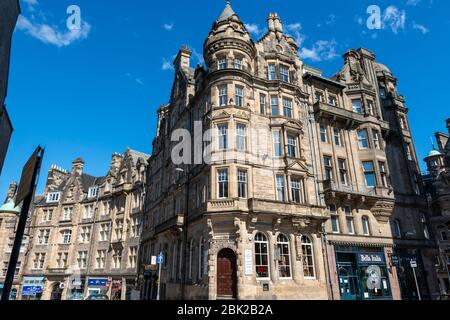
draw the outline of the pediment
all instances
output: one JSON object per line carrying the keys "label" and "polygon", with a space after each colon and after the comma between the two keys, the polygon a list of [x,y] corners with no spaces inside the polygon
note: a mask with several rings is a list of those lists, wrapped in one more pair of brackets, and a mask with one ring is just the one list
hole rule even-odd
{"label": "pediment", "polygon": [[301,171],[309,174],[309,169],[307,165],[302,160],[298,159],[288,159],[288,164],[287,166],[289,170]]}
{"label": "pediment", "polygon": [[224,110],[220,110],[222,111],[219,111],[213,115],[213,119],[227,119],[231,117],[231,114]]}

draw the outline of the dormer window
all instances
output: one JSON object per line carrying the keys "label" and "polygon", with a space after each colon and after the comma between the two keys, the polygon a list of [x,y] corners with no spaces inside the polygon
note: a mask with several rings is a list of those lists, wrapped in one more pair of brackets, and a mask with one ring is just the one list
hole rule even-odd
{"label": "dormer window", "polygon": [[59,202],[60,198],[60,194],[62,194],[59,192],[50,192],[47,196],[47,203],[55,203]]}
{"label": "dormer window", "polygon": [[88,198],[96,198],[98,196],[99,188],[98,186],[93,186],[95,187],[90,187],[88,193]]}

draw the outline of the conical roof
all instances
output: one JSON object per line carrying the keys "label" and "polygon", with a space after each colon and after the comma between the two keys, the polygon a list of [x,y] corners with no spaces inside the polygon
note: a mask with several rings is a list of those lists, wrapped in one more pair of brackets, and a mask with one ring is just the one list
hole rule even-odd
{"label": "conical roof", "polygon": [[234,15],[236,15],[236,14],[232,8],[230,2],[231,1],[227,1],[225,8],[218,19],[217,22],[224,21],[228,20],[230,18]]}
{"label": "conical roof", "polygon": [[6,203],[0,207],[0,214],[3,213],[10,213],[19,214],[21,209],[20,206],[15,207],[15,205],[14,201],[9,201],[11,202]]}

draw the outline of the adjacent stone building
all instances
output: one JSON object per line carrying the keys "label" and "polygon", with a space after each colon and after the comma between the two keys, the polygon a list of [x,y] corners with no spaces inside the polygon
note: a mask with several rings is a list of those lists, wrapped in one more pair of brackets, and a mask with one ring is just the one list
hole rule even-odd
{"label": "adjacent stone building", "polygon": [[255,43],[228,1],[225,9],[214,23],[204,43],[205,66],[190,67],[191,50],[182,46],[174,62],[175,77],[169,103],[159,108],[157,132],[147,172],[147,185],[141,250],[141,292],[143,300],[156,297],[156,271],[151,258],[161,252],[165,258],[160,279],[162,299],[208,299],[227,298],[250,299],[384,299],[417,298],[415,287],[411,287],[411,259],[417,260],[420,270],[419,281],[423,298],[436,292],[433,274],[433,243],[426,232],[427,211],[404,98],[397,93],[397,81],[388,68],[377,62],[373,53],[366,49],[350,50],[344,55],[344,66],[334,77],[324,77],[321,71],[304,64],[299,56],[296,40],[284,32],[281,18],[272,12],[268,17],[267,33]]}
{"label": "adjacent stone building", "polygon": [[1,174],[9,143],[13,128],[5,105],[5,101],[7,94],[9,74],[10,56],[12,37],[13,33],[20,11],[19,0],[2,0],[0,4],[0,86],[0,174]]}
{"label": "adjacent stone building", "polygon": [[129,149],[123,155],[117,154],[112,155],[111,166],[106,176],[98,177],[91,176],[84,171],[84,161],[80,158],[73,161],[71,172],[55,166],[49,170],[44,195],[36,204],[31,218],[29,248],[27,262],[24,266],[21,293],[21,299],[66,300],[82,299],[92,294],[106,294],[113,300],[129,299],[132,291],[136,289],[137,273],[137,260],[141,230],[142,208],[142,194],[145,183],[145,168],[148,155]]}
{"label": "adjacent stone building", "polygon": [[435,136],[438,146],[433,148],[424,160],[427,164],[428,172],[424,177],[430,209],[431,232],[435,239],[438,249],[436,260],[436,272],[438,277],[440,290],[440,294],[450,294],[450,142],[449,138],[450,134],[450,119],[447,119],[446,123],[448,130],[448,134],[442,133],[436,133]]}

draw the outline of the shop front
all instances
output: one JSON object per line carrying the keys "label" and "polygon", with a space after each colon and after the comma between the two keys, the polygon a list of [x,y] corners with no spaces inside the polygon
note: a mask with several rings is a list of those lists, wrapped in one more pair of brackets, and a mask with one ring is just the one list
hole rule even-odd
{"label": "shop front", "polygon": [[89,278],[88,281],[87,296],[94,295],[108,295],[109,286],[110,284],[108,279],[106,278]]}
{"label": "shop front", "polygon": [[120,279],[114,279],[112,280],[111,295],[111,300],[122,300],[122,280]]}
{"label": "shop front", "polygon": [[84,300],[84,293],[86,280],[85,277],[70,277],[66,297],[67,300]]}
{"label": "shop front", "polygon": [[45,281],[45,277],[24,277],[22,288],[21,297],[22,295],[22,300],[41,300],[44,288]]}
{"label": "shop front", "polygon": [[337,274],[341,300],[392,300],[392,296],[386,259],[383,248],[344,247],[339,246],[335,246]]}

